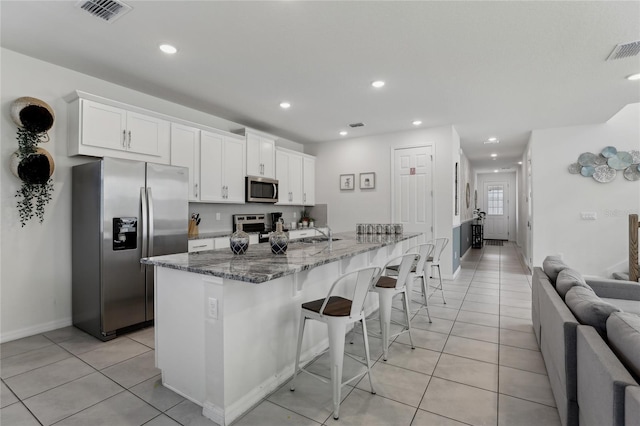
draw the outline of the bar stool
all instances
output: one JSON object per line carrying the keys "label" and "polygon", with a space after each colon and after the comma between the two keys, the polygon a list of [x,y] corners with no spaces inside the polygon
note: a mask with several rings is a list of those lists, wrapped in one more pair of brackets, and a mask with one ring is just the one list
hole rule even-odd
{"label": "bar stool", "polygon": [[[419,254],[406,254],[394,258],[388,261],[383,270],[387,272],[389,267],[397,268],[397,276],[384,275],[379,277],[372,287],[370,291],[378,293],[379,299],[379,313],[380,325],[382,333],[383,353],[383,359],[387,362],[389,343],[390,339],[408,331],[412,350],[415,349],[413,342],[411,331],[411,326],[409,314],[409,294],[407,290],[407,284],[414,262],[419,260]],[[392,303],[394,297],[401,293],[403,300],[403,309],[405,316],[406,324],[400,324],[406,327],[399,332],[391,336],[389,335],[390,331]]]}
{"label": "bar stool", "polygon": [[434,245],[434,248],[432,256],[428,257],[426,261],[429,267],[430,267],[431,277],[433,276],[433,268],[437,268],[438,270],[439,285],[435,287],[429,296],[430,298],[437,290],[441,291],[442,300],[444,304],[446,304],[441,273],[440,266],[440,261],[441,255],[449,240],[448,238],[438,238],[428,242]]}
{"label": "bar stool", "polygon": [[[422,309],[426,309],[427,315],[430,323],[432,322],[428,308],[429,289],[427,269],[427,259],[431,257],[435,247],[433,243],[425,243],[409,248],[406,252],[406,254],[418,254],[419,258],[413,264],[409,274],[408,280],[406,281],[407,293],[410,299],[413,293],[413,284],[415,280],[420,280],[422,297],[423,302],[421,307],[415,312],[411,313],[417,313]],[[391,273],[397,273],[399,267],[392,265],[385,269]]]}
{"label": "bar stool", "polygon": [[[371,366],[368,341],[364,311],[364,304],[368,291],[381,272],[381,267],[369,267],[356,270],[341,276],[332,285],[326,297],[302,304],[297,346],[294,375],[289,390],[294,391],[298,372],[302,371],[324,382],[329,383],[325,378],[310,372],[299,366],[305,322],[309,319],[324,322],[328,325],[330,361],[332,367],[331,374],[331,381],[333,392],[334,419],[339,419],[339,408],[341,400],[341,387],[361,377],[368,373],[372,395],[375,391],[370,371]],[[342,383],[342,375],[346,329],[347,325],[358,321],[362,322],[366,363],[348,353],[346,355],[367,366],[367,370]],[[340,288],[343,294],[352,293],[351,299],[333,295]],[[349,286],[350,282],[356,285]]]}

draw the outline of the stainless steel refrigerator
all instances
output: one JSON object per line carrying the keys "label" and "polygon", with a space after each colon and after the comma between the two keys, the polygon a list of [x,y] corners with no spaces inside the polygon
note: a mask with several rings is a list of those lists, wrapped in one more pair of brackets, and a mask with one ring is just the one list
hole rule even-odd
{"label": "stainless steel refrigerator", "polygon": [[154,317],[153,300],[154,280],[153,267],[141,264],[140,259],[145,257],[184,252],[188,251],[188,172],[186,168],[125,160],[106,158],[98,161],[72,167],[72,318],[75,326],[103,340],[111,340],[120,332],[150,323]]}

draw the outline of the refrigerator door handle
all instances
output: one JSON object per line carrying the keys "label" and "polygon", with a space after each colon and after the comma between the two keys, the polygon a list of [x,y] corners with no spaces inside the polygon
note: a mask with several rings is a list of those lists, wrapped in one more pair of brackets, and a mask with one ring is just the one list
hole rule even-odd
{"label": "refrigerator door handle", "polygon": [[[142,229],[142,242],[141,253],[142,257],[148,257],[148,249],[147,245],[148,241],[147,230],[148,217],[146,188],[141,186],[140,190],[141,202],[141,224],[138,224],[139,228]],[[145,264],[140,263],[141,270],[145,270]]]}
{"label": "refrigerator door handle", "polygon": [[154,237],[154,209],[152,192],[150,186],[147,190],[148,222],[147,220],[148,227],[148,256],[152,256],[154,253],[154,243],[153,245]]}

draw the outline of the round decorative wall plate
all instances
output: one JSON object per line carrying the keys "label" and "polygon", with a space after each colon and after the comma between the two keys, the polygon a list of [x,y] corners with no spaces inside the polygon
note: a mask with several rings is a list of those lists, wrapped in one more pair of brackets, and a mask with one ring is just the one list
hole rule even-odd
{"label": "round decorative wall plate", "polygon": [[39,99],[31,97],[22,97],[15,100],[11,105],[11,117],[15,124],[28,130],[38,133],[42,133],[48,131],[52,126],[55,119],[55,115],[53,109],[45,102]]}
{"label": "round decorative wall plate", "polygon": [[607,146],[602,150],[601,155],[605,157],[606,158],[611,158],[617,155],[617,150],[615,147],[611,146]]}
{"label": "round decorative wall plate", "polygon": [[568,169],[569,173],[574,174],[580,174],[581,172],[582,167],[581,165],[577,163],[574,163],[570,165],[569,164]]}
{"label": "round decorative wall plate", "polygon": [[595,163],[597,165],[603,165],[607,164],[607,160],[609,160],[601,154],[596,156]]}
{"label": "round decorative wall plate", "polygon": [[594,175],[596,169],[592,166],[585,166],[581,168],[581,175],[585,177],[590,177]]}
{"label": "round decorative wall plate", "polygon": [[631,154],[624,152],[618,152],[615,156],[608,158],[607,164],[612,168],[618,170],[623,170],[631,165],[633,160]]}
{"label": "round decorative wall plate", "polygon": [[640,164],[640,150],[630,150],[629,153],[632,157],[632,160],[633,164]]}
{"label": "round decorative wall plate", "polygon": [[578,159],[578,163],[582,166],[594,166],[596,162],[596,155],[592,153],[588,152],[586,152],[579,155]]}
{"label": "round decorative wall plate", "polygon": [[603,183],[607,183],[612,181],[617,176],[617,171],[607,165],[596,166],[594,174],[591,176],[597,181]]}
{"label": "round decorative wall plate", "polygon": [[635,181],[640,180],[640,166],[639,164],[636,168],[636,165],[632,165],[625,169],[623,174],[624,178],[630,181]]}

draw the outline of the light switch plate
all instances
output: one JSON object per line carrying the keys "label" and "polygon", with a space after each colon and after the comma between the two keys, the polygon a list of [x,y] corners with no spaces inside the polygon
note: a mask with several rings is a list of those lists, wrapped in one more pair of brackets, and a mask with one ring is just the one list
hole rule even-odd
{"label": "light switch plate", "polygon": [[218,319],[218,302],[216,298],[210,297],[209,297],[208,301],[209,305],[208,307],[209,313],[209,317],[213,319]]}
{"label": "light switch plate", "polygon": [[216,219],[217,221],[221,220],[221,215],[218,211],[216,214]]}

